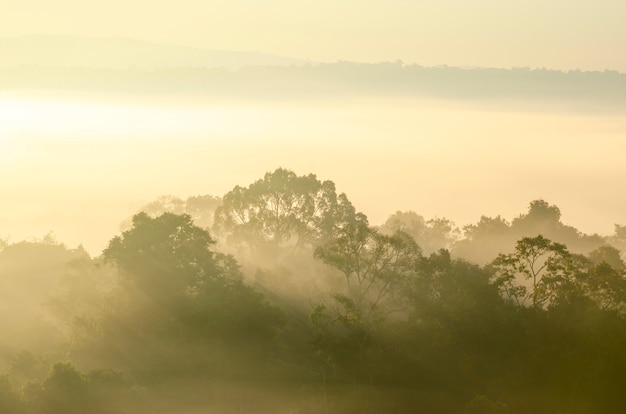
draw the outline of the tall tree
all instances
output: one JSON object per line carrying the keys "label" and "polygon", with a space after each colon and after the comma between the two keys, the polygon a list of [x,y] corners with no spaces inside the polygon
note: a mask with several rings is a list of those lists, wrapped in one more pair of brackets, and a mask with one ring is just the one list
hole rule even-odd
{"label": "tall tree", "polygon": [[333,238],[345,225],[359,221],[365,221],[365,216],[357,213],[345,194],[337,194],[334,183],[330,181],[319,181],[315,175],[298,176],[292,171],[279,168],[246,187],[237,186],[223,197],[223,205],[216,211],[214,229],[220,234],[226,235],[230,241],[236,243],[247,242],[255,246],[266,245],[277,247],[288,245],[298,246],[317,245]]}
{"label": "tall tree", "polygon": [[529,302],[531,307],[537,309],[542,308],[554,299],[559,287],[571,281],[570,262],[571,256],[565,245],[553,242],[540,235],[535,237],[525,237],[517,242],[514,253],[508,254],[500,254],[491,264],[495,274],[494,284],[498,287],[503,295],[520,306],[524,306]]}
{"label": "tall tree", "polygon": [[250,353],[269,352],[276,333],[282,324],[282,314],[279,309],[268,303],[262,295],[243,282],[243,277],[233,257],[214,252],[210,248],[214,242],[207,231],[194,225],[190,216],[166,213],[154,219],[141,212],[133,218],[133,227],[113,239],[103,254],[105,259],[119,267],[123,294],[120,306],[104,316],[100,330],[106,342],[113,341],[124,357],[133,356],[127,363],[139,370],[168,370],[183,372],[196,369],[201,372],[210,364],[215,364],[220,351],[223,355],[252,341],[257,345]]}
{"label": "tall tree", "polygon": [[137,288],[158,299],[183,295],[206,279],[224,278],[223,270],[217,266],[216,255],[209,248],[214,242],[208,232],[194,225],[190,216],[167,213],[153,219],[144,212],[133,217],[133,227],[112,239],[103,253],[105,259],[116,264],[121,271],[123,278]]}
{"label": "tall tree", "polygon": [[401,293],[409,281],[416,276],[417,264],[421,256],[421,250],[410,235],[399,231],[391,236],[384,236],[361,222],[346,227],[337,238],[317,248],[315,252],[315,256],[340,271],[345,281],[345,290],[333,296],[335,302],[330,309],[325,306],[316,308],[318,318],[322,315],[322,310],[329,314],[325,317],[327,323],[337,323],[345,328],[362,331],[364,342],[370,333],[393,312],[405,309]]}

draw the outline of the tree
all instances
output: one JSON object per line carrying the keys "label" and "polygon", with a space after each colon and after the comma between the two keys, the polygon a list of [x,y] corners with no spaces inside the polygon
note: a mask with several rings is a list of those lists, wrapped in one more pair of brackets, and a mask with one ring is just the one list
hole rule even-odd
{"label": "tree", "polygon": [[5,375],[0,375],[0,412],[7,414],[19,414],[24,412],[24,406],[19,394],[15,389],[9,376]]}
{"label": "tree", "polygon": [[90,410],[89,380],[75,368],[73,364],[66,362],[54,364],[48,376],[42,385],[42,404],[46,413],[81,413]]}
{"label": "tree", "polygon": [[531,202],[529,206],[529,210],[527,214],[521,216],[514,220],[514,223],[518,221],[541,221],[555,223],[559,222],[561,217],[561,213],[559,208],[555,205],[551,205],[543,199],[539,199]]}
{"label": "tree", "polygon": [[9,371],[14,384],[20,389],[27,381],[34,380],[42,380],[46,374],[47,367],[41,357],[35,357],[30,351],[22,350],[13,356]]}
{"label": "tree", "polygon": [[624,275],[624,264],[614,248],[607,246],[602,247],[590,253],[589,258],[579,255],[571,254],[565,245],[553,242],[540,235],[533,238],[524,238],[518,241],[513,254],[501,254],[491,263],[490,267],[494,273],[494,283],[505,297],[523,307],[530,301],[530,306],[535,309],[544,309],[549,306],[572,306],[585,307],[592,303],[600,309],[626,312],[626,279]]}
{"label": "tree", "polygon": [[585,254],[605,244],[604,239],[596,234],[590,235],[584,234],[575,228],[561,222],[561,210],[555,205],[551,205],[544,200],[535,200],[530,203],[526,214],[522,214],[515,218],[510,223],[498,216],[494,218],[482,216],[478,223],[470,225],[464,227],[464,238],[455,243],[451,251],[456,255],[481,264],[487,264],[494,260],[499,253],[513,253],[507,246],[513,246],[516,241],[526,237],[533,237],[539,234],[558,243],[565,244],[572,253]]}
{"label": "tree", "polygon": [[389,305],[389,299],[397,295],[407,281],[416,275],[416,268],[417,262],[421,256],[421,250],[412,238],[406,233],[398,231],[391,236],[385,236],[363,224],[357,224],[346,228],[344,232],[331,242],[317,248],[315,252],[315,257],[336,268],[344,275],[347,297],[354,305],[355,311],[364,323],[372,323],[378,318],[384,318],[390,313],[399,309],[392,308],[385,308],[385,304]]}
{"label": "tree", "polygon": [[404,212],[398,211],[387,219],[387,221],[378,229],[381,233],[390,235],[398,231],[402,231],[412,236],[426,255],[437,251],[443,248],[450,248],[453,242],[456,240],[458,231],[455,227],[454,223],[446,219],[437,219],[425,220],[423,217],[412,211]]}
{"label": "tree", "polygon": [[540,235],[532,238],[528,237],[523,238],[517,242],[514,253],[510,254],[501,254],[492,262],[491,266],[494,272],[494,283],[505,297],[523,307],[530,299],[530,306],[535,309],[540,309],[555,299],[559,287],[571,281],[573,275],[570,271],[570,260],[571,256],[565,245],[553,242]]}
{"label": "tree", "polygon": [[[366,341],[369,334],[392,313],[405,309],[400,295],[409,280],[416,276],[416,267],[422,251],[410,235],[398,231],[392,236],[383,235],[363,224],[348,225],[337,238],[317,248],[314,256],[340,271],[345,281],[345,292],[333,295],[335,306],[329,309],[325,304],[317,308],[314,313],[320,320],[327,319],[326,325],[336,323],[350,331],[361,331],[362,341]],[[322,311],[331,312],[330,316],[322,318]]]}
{"label": "tree", "polygon": [[208,232],[194,225],[190,216],[167,213],[153,219],[145,213],[139,213],[133,217],[133,227],[112,239],[107,248],[103,252],[104,259],[118,266],[124,279],[153,298],[162,299],[188,294],[192,288],[208,279],[224,278],[223,269],[218,266],[217,257],[209,248],[214,242]]}
{"label": "tree", "polygon": [[621,251],[622,255],[626,255],[626,225],[615,224],[614,229],[614,234],[606,239],[610,244],[616,248]]}
{"label": "tree", "polygon": [[486,386],[485,381],[493,375],[502,376],[506,374],[505,356],[510,350],[508,331],[516,329],[507,317],[507,309],[496,288],[490,284],[490,275],[484,268],[461,259],[453,258],[447,250],[441,250],[419,260],[418,270],[419,276],[409,284],[406,294],[410,299],[411,309],[410,318],[407,323],[408,337],[401,346],[414,362],[418,372],[424,377],[430,374],[444,379],[448,383],[469,383],[476,393]]}
{"label": "tree", "polygon": [[263,179],[258,180],[247,187],[237,186],[223,197],[223,204],[215,213],[215,229],[217,233],[227,236],[228,240],[233,243],[246,242],[254,246],[268,246],[279,247],[287,245],[296,246],[317,245],[329,240],[346,225],[358,221],[365,221],[365,216],[356,213],[354,208],[344,193],[337,195],[334,183],[330,181],[319,181],[315,175],[297,176],[294,172],[280,168],[272,172],[266,173]]}
{"label": "tree", "polygon": [[185,202],[185,213],[191,215],[196,225],[203,228],[208,229],[212,227],[214,222],[215,212],[222,203],[221,197],[219,197],[208,195],[201,195],[197,196],[192,196],[187,198]]}
{"label": "tree", "polygon": [[601,309],[615,311],[622,315],[626,315],[626,266],[624,262],[621,258],[618,250],[610,246],[602,246],[589,254],[588,259],[580,258],[584,266],[584,271],[580,273],[579,280],[583,293],[597,305]]}
{"label": "tree", "polygon": [[486,264],[493,260],[500,253],[502,253],[503,246],[509,245],[514,239],[512,238],[510,224],[500,216],[493,218],[485,216],[481,216],[479,223],[468,225],[463,227],[464,237],[456,242],[452,248],[452,252],[457,256],[481,264]]}
{"label": "tree", "polygon": [[39,242],[24,242],[10,245],[0,252],[0,290],[4,298],[0,301],[0,323],[3,333],[0,339],[0,347],[12,351],[28,349],[35,353],[52,352],[63,347],[66,339],[56,323],[50,323],[47,305],[50,298],[58,292],[58,281],[67,270],[68,263],[88,256],[83,249],[68,249],[64,245]]}
{"label": "tree", "polygon": [[605,263],[617,270],[624,271],[626,270],[626,265],[621,257],[619,250],[612,246],[607,245],[601,246],[588,254],[588,257],[591,262],[597,265]]}
{"label": "tree", "polygon": [[[139,211],[147,213],[151,217],[155,218],[165,213],[170,213],[179,215],[186,214],[191,216],[195,225],[207,229],[212,228],[215,211],[222,203],[221,198],[209,195],[202,195],[189,197],[185,200],[171,195],[157,197],[157,199],[143,206]],[[130,220],[128,226],[130,228]]]}
{"label": "tree", "polygon": [[490,274],[479,266],[461,259],[454,259],[447,250],[443,249],[437,252],[422,258],[418,264],[419,277],[413,280],[407,293],[412,298],[414,318],[423,322],[434,319],[441,326],[443,320],[463,328],[470,328],[479,319],[484,326],[485,321],[493,316],[494,311],[502,301],[494,287],[490,283]]}
{"label": "tree", "polygon": [[400,231],[390,236],[382,235],[362,222],[345,227],[336,238],[318,247],[315,251],[315,257],[336,269],[343,280],[343,287],[331,294],[328,300],[316,305],[310,314],[314,345],[324,373],[330,368],[332,372],[372,381],[373,377],[386,371],[383,367],[385,358],[382,354],[387,352],[384,338],[390,315],[402,312],[408,313],[408,301],[403,293],[416,274],[416,266],[422,252],[411,236]]}
{"label": "tree", "polygon": [[604,244],[603,239],[597,235],[585,235],[574,227],[565,224],[561,222],[561,210],[555,205],[551,205],[544,200],[533,200],[529,206],[528,213],[520,216],[514,219],[511,224],[512,236],[516,239],[523,237],[529,237],[539,234],[556,242],[567,245],[571,252],[585,254],[594,249]]}
{"label": "tree", "polygon": [[230,360],[223,355],[252,341],[257,345],[250,354],[267,353],[283,320],[281,311],[267,302],[263,296],[245,283],[236,261],[230,256],[214,252],[209,248],[214,242],[207,231],[193,224],[190,216],[167,213],[153,219],[144,212],[133,217],[133,227],[113,239],[103,253],[104,258],[119,268],[121,280],[119,306],[109,311],[100,324],[100,336],[105,336],[107,342],[117,342],[115,347],[135,369],[149,373],[168,371],[183,373],[193,370],[206,374],[208,365],[215,363],[221,352],[224,359],[234,366],[236,359]]}

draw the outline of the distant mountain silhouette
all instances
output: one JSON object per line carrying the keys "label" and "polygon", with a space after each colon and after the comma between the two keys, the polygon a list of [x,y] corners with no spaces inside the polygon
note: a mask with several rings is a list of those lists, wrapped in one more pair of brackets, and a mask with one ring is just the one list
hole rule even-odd
{"label": "distant mountain silhouette", "polygon": [[154,43],[126,38],[94,38],[67,36],[38,35],[17,37],[0,37],[0,67],[11,67],[20,65],[54,67],[78,67],[112,69],[150,69],[179,67],[203,67],[237,69],[247,66],[283,66],[305,64],[305,61],[256,52],[240,51],[220,51],[165,44]]}
{"label": "distant mountain silhouette", "polygon": [[14,38],[0,38],[0,90],[75,92],[101,91],[126,95],[159,94],[173,94],[211,99],[290,99],[303,100],[321,99],[328,100],[361,98],[367,96],[438,98],[509,102],[532,101],[538,103],[565,102],[586,108],[599,106],[621,112],[626,105],[626,74],[607,70],[603,71],[557,70],[525,68],[469,68],[442,66],[427,67],[416,64],[405,64],[401,61],[370,63],[342,61],[331,63],[313,63],[255,52],[215,51],[154,43],[122,38],[90,38],[39,35]]}

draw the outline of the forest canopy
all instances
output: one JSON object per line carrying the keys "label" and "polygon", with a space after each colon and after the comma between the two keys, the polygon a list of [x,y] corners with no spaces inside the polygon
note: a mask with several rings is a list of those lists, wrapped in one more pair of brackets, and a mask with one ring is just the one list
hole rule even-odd
{"label": "forest canopy", "polygon": [[562,222],[561,209],[544,200],[531,200],[527,211],[510,220],[486,216],[462,229],[446,218],[427,219],[413,211],[398,211],[376,227],[330,181],[280,168],[247,185],[237,186],[223,196],[162,197],[152,202],[126,222],[101,255],[92,258],[83,248],[70,249],[51,236],[38,240],[0,244],[0,286],[7,299],[0,304],[4,334],[0,342],[0,413],[118,413],[177,412],[381,412],[486,413],[623,412],[626,408],[626,298],[626,226],[616,225],[613,236],[588,235]]}

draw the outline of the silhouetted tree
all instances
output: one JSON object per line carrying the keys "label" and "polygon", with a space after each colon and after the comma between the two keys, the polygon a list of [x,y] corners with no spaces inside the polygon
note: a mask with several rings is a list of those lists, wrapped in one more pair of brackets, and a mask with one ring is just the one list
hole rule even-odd
{"label": "silhouetted tree", "polygon": [[255,246],[267,245],[277,247],[288,245],[295,246],[317,245],[333,238],[345,225],[360,221],[365,221],[365,216],[357,213],[345,194],[336,194],[334,182],[328,181],[319,181],[315,175],[297,176],[294,172],[279,168],[247,187],[237,186],[223,197],[223,205],[217,209],[215,216],[215,228],[218,233],[226,235],[232,243],[248,242]]}
{"label": "silhouetted tree", "polygon": [[381,350],[372,342],[373,336],[379,334],[391,314],[402,311],[407,312],[408,304],[403,291],[417,274],[417,263],[421,256],[421,251],[411,236],[400,231],[389,237],[381,234],[362,223],[346,226],[335,239],[317,248],[315,252],[315,256],[338,270],[344,279],[344,288],[339,292],[332,294],[329,302],[316,305],[309,316],[315,335],[314,342],[322,359],[332,366],[350,367],[354,370],[368,372],[370,379],[373,374],[371,366],[380,363],[374,355],[380,356]]}
{"label": "silhouetted tree", "polygon": [[540,235],[533,238],[523,238],[517,242],[514,254],[501,254],[491,263],[495,273],[494,283],[505,297],[521,306],[525,306],[529,300],[532,307],[537,309],[542,308],[558,295],[557,289],[562,285],[571,281],[572,275],[569,271],[570,254],[565,245],[553,242]]}
{"label": "silhouetted tree", "polygon": [[64,414],[75,413],[81,413],[90,411],[91,401],[89,391],[89,380],[70,363],[56,363],[52,368],[47,378],[42,384],[41,406],[44,413]]}
{"label": "silhouetted tree", "polygon": [[614,247],[607,245],[604,246],[601,246],[597,249],[589,253],[588,257],[593,263],[598,265],[604,262],[612,267],[617,270],[626,271],[626,264],[622,258],[619,250]]}
{"label": "silhouetted tree", "polygon": [[517,240],[526,237],[532,237],[540,235],[561,244],[567,245],[569,250],[574,253],[585,254],[605,244],[604,239],[597,235],[585,235],[575,228],[561,222],[561,213],[558,207],[550,204],[544,200],[534,200],[529,205],[528,212],[513,219],[510,223],[498,216],[494,218],[482,216],[478,223],[464,227],[464,237],[455,243],[452,249],[453,254],[483,265],[491,262],[500,253],[513,253],[511,248]]}
{"label": "silhouetted tree", "polygon": [[189,294],[192,288],[208,280],[225,278],[224,269],[218,266],[217,257],[209,248],[214,242],[208,232],[194,225],[190,216],[165,213],[153,219],[147,213],[140,213],[133,217],[133,227],[112,239],[107,248],[103,252],[104,258],[118,266],[125,281],[154,298],[165,299]]}
{"label": "silhouetted tree", "polygon": [[267,353],[278,329],[282,323],[281,312],[265,300],[263,296],[244,283],[236,261],[232,257],[210,251],[213,241],[207,231],[193,224],[190,216],[165,213],[155,219],[142,212],[133,218],[133,227],[112,240],[103,254],[106,260],[118,266],[125,298],[119,308],[103,321],[103,334],[121,339],[117,346],[136,359],[130,363],[142,369],[177,372],[181,374],[197,371],[205,376],[208,365],[215,364],[219,353],[241,347],[252,341],[256,342],[256,348],[248,348],[251,354]]}
{"label": "silhouetted tree", "polygon": [[468,225],[463,228],[464,237],[457,241],[452,248],[452,252],[457,256],[481,264],[485,264],[491,261],[500,253],[506,253],[507,246],[511,244],[515,240],[511,233],[510,223],[499,216],[494,218],[483,216],[482,215],[478,223]]}
{"label": "silhouetted tree", "polygon": [[345,279],[345,293],[334,296],[346,313],[342,318],[348,320],[356,318],[363,326],[373,325],[384,320],[388,314],[401,309],[403,305],[399,294],[411,278],[415,278],[417,263],[421,256],[421,250],[412,237],[400,230],[391,236],[385,236],[363,224],[348,225],[334,240],[317,248],[315,252],[316,257],[339,270]]}

